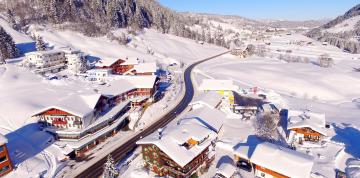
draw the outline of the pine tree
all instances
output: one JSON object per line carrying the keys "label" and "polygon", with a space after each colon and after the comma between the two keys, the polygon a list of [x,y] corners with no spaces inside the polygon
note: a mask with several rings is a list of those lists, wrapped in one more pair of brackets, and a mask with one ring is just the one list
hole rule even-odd
{"label": "pine tree", "polygon": [[13,12],[13,10],[12,12],[9,8],[7,11],[7,18],[9,22],[9,23],[14,30],[18,30],[18,26],[15,19]]}
{"label": "pine tree", "polygon": [[49,15],[51,18],[53,22],[53,23],[58,24],[60,23],[59,13],[58,11],[58,7],[57,7],[58,5],[57,0],[50,0],[49,9]]}
{"label": "pine tree", "polygon": [[46,47],[45,42],[44,42],[42,37],[38,36],[36,38],[36,47],[37,51],[45,51],[46,49]]}
{"label": "pine tree", "polygon": [[111,155],[109,154],[107,158],[107,161],[104,166],[104,171],[103,178],[116,178],[119,174],[119,173],[116,167],[115,168],[115,163]]}
{"label": "pine tree", "polygon": [[6,32],[1,26],[0,29],[0,55],[3,61],[6,59],[9,59],[14,58],[19,56],[19,52],[17,48],[16,47],[15,43],[10,35],[6,33]]}

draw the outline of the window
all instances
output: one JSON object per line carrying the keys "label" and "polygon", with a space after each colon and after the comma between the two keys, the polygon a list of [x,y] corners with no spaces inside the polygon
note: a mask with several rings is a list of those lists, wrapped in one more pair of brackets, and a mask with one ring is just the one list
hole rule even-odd
{"label": "window", "polygon": [[0,163],[2,163],[6,161],[7,161],[7,157],[5,156],[1,157],[0,158]]}
{"label": "window", "polygon": [[4,151],[4,149],[5,151],[4,146],[0,146],[0,153]]}
{"label": "window", "polygon": [[11,168],[8,166],[4,166],[6,167],[0,168],[0,174],[2,174],[9,170]]}

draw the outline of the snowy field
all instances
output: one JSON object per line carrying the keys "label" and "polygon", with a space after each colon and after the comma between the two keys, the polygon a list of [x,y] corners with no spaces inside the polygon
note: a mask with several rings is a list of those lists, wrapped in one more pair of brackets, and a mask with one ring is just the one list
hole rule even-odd
{"label": "snowy field", "polygon": [[212,45],[203,45],[199,44],[194,41],[171,35],[158,33],[153,30],[145,29],[144,32],[136,36],[130,35],[131,41],[127,46],[121,45],[115,41],[111,41],[105,37],[91,38],[72,31],[62,31],[45,29],[37,27],[36,29],[35,26],[31,32],[42,36],[47,43],[55,48],[59,48],[68,46],[77,49],[79,49],[84,52],[95,58],[108,59],[114,59],[130,57],[137,57],[142,60],[149,61],[156,61],[159,63],[176,63],[180,62],[189,63],[223,52],[226,49]]}

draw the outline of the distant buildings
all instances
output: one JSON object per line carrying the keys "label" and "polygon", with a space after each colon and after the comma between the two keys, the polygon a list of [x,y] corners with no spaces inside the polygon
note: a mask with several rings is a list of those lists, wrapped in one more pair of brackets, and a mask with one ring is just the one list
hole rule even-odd
{"label": "distant buildings", "polygon": [[24,65],[35,69],[35,72],[38,73],[42,74],[50,72],[57,72],[65,68],[66,68],[66,62],[65,53],[62,51],[57,50],[54,50],[50,51],[39,51],[27,53],[25,54],[25,58]]}
{"label": "distant buildings", "polygon": [[55,73],[66,68],[68,68],[70,72],[75,73],[84,73],[87,69],[87,63],[84,55],[81,51],[68,48],[62,48],[58,50],[40,51],[31,52],[25,54],[24,66],[26,66],[34,69],[35,72],[40,74],[51,73]]}
{"label": "distant buildings", "polygon": [[10,158],[9,153],[7,149],[6,145],[8,141],[5,137],[5,136],[0,134],[0,177],[4,176],[13,170],[13,167]]}
{"label": "distant buildings", "polygon": [[121,59],[113,60],[108,59],[108,60],[101,61],[97,64],[97,68],[107,69],[111,69],[113,74],[124,75],[155,75],[157,68],[156,63],[146,63],[140,62],[139,58],[130,57],[132,58],[126,58],[126,60]]}

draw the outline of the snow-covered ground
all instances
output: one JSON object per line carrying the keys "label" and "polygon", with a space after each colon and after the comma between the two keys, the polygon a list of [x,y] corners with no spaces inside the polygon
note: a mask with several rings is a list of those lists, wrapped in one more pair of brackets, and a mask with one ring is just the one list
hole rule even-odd
{"label": "snow-covered ground", "polygon": [[[38,121],[30,119],[32,115],[44,107],[52,105],[64,97],[72,95],[94,94],[94,92],[92,84],[82,80],[81,77],[70,76],[59,80],[48,80],[29,71],[28,69],[17,66],[17,62],[22,60],[23,56],[18,59],[9,61],[9,64],[0,67],[0,92],[3,93],[0,97],[1,102],[6,104],[1,106],[0,111],[0,133],[5,135],[9,141],[8,145],[11,158],[16,168],[13,172],[5,177],[38,177],[42,175],[46,177],[52,177],[55,175],[63,175],[59,172],[64,166],[66,171],[73,171],[67,164],[79,171],[82,167],[73,166],[77,163],[69,161],[61,162],[64,158],[62,145],[56,145],[51,135],[43,131],[35,123]],[[131,36],[132,40],[127,46],[121,45],[115,41],[111,41],[105,37],[90,38],[79,33],[71,31],[61,31],[50,27],[32,26],[28,32],[42,36],[44,40],[50,48],[58,49],[64,47],[71,47],[81,50],[94,59],[116,59],[130,57],[137,57],[144,61],[157,61],[159,65],[165,66],[169,64],[182,62],[189,63],[223,52],[226,49],[210,45],[202,45],[190,40],[173,36],[158,33],[153,30],[146,30],[141,34],[137,36]],[[22,53],[33,51],[35,50],[35,45],[32,39],[28,35],[12,30],[8,24],[1,18],[0,23],[13,38]],[[131,131],[124,133],[122,132],[97,147],[92,153],[93,155],[102,154],[99,150],[109,150],[134,134],[135,133]],[[151,123],[162,108],[163,104],[151,109],[151,113],[146,113],[143,123]],[[174,87],[170,92],[176,91],[181,94],[179,88]],[[173,101],[171,97],[176,97],[173,92],[167,99]]]}
{"label": "snow-covered ground", "polygon": [[[312,171],[313,175],[329,177],[334,177],[337,170],[352,170],[354,175],[357,175],[356,170],[359,167],[354,163],[349,165],[349,161],[360,158],[360,148],[357,143],[360,141],[360,106],[358,100],[360,97],[360,73],[354,71],[353,67],[360,66],[359,56],[342,52],[339,50],[334,50],[330,47],[314,42],[314,46],[304,46],[290,45],[289,42],[295,40],[302,40],[313,41],[305,37],[297,34],[296,35],[276,37],[269,48],[271,53],[278,49],[291,49],[293,54],[305,57],[309,57],[311,61],[316,61],[317,56],[323,53],[329,53],[334,59],[335,66],[328,68],[322,68],[312,62],[308,63],[288,63],[275,58],[259,57],[254,57],[243,59],[238,58],[231,55],[226,55],[199,65],[195,71],[198,83],[205,78],[228,79],[234,80],[241,88],[246,89],[253,87],[257,87],[268,92],[278,93],[271,98],[281,102],[283,108],[288,109],[302,110],[309,109],[314,112],[325,113],[327,122],[332,123],[333,126],[327,139],[325,147],[321,148],[299,149],[299,151],[313,155],[315,164]],[[251,137],[254,133],[248,123],[237,123],[245,121],[232,120],[228,120],[224,126],[225,134],[219,136],[220,144],[217,145],[217,159],[214,168],[210,169],[208,176],[214,175],[222,157],[228,157],[233,158],[231,150],[236,147],[236,143],[247,143],[246,137]],[[243,177],[253,177],[252,173],[249,175],[241,171]]]}
{"label": "snow-covered ground", "polygon": [[338,33],[342,32],[351,31],[355,29],[355,25],[360,21],[360,16],[355,16],[353,17],[348,19],[340,23],[329,29],[327,29],[324,31],[331,33]]}

